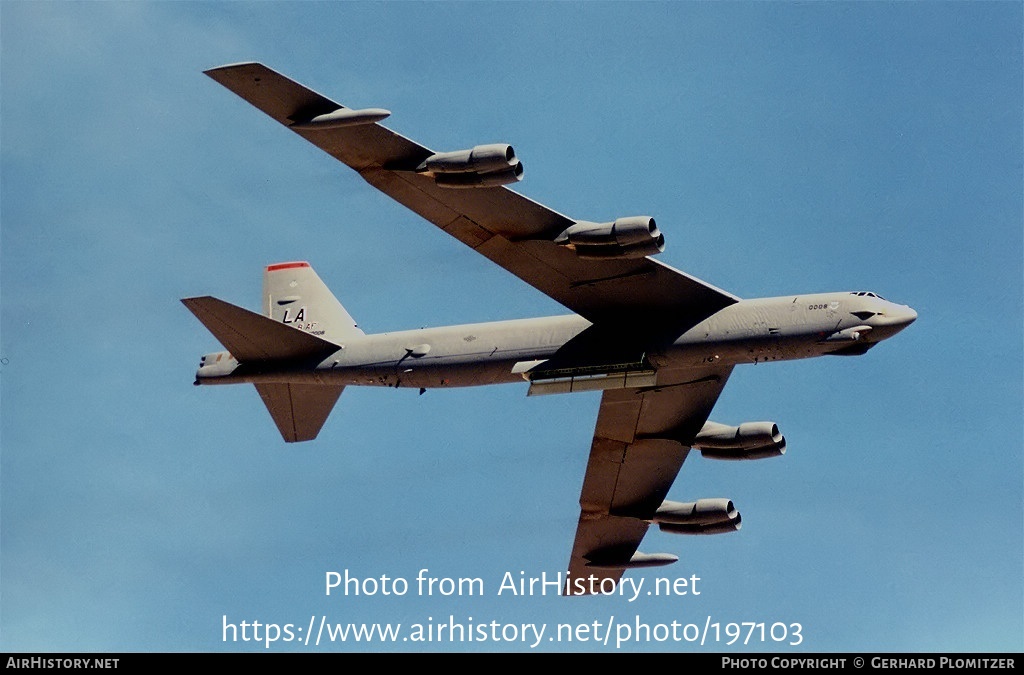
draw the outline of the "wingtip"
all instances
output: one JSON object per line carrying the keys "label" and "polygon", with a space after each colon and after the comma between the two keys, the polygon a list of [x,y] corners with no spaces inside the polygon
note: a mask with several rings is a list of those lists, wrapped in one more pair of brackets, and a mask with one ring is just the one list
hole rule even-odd
{"label": "wingtip", "polygon": [[255,66],[266,67],[262,63],[255,61],[250,61],[248,62],[239,62],[227,64],[210,68],[202,71],[205,75],[211,75],[218,72],[235,69]]}

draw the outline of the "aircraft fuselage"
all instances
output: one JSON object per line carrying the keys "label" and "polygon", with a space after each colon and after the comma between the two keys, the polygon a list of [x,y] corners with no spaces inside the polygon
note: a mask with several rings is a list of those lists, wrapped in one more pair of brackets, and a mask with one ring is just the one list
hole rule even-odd
{"label": "aircraft fuselage", "polygon": [[[207,355],[196,375],[196,384],[294,382],[435,389],[523,381],[523,373],[513,372],[517,365],[553,359],[569,342],[591,327],[591,323],[577,315],[559,316],[429,328],[352,337],[341,344],[336,352],[316,363],[288,361],[241,365],[226,352]],[[637,344],[638,354],[656,370],[800,359],[829,354],[859,354],[910,324],[917,316],[914,310],[867,293],[841,292],[743,300],[727,307],[679,334]],[[619,345],[607,344],[589,365],[602,366],[600,353],[613,354]],[[628,325],[618,334],[628,341]]]}

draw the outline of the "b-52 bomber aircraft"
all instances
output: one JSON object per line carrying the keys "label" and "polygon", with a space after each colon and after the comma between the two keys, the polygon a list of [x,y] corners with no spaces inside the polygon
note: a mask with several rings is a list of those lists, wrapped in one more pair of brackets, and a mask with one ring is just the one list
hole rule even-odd
{"label": "b-52 bomber aircraft", "polygon": [[528,395],[599,390],[603,392],[580,498],[581,510],[564,592],[568,594],[611,592],[625,570],[674,563],[675,555],[637,551],[649,525],[678,534],[713,534],[738,530],[741,517],[729,499],[702,499],[686,504],[665,499],[691,448],[713,459],[746,460],[783,455],[786,442],[773,422],[749,422],[733,426],[707,420],[735,365],[830,355],[860,355],[916,320],[916,311],[869,292],[843,292],[744,300],[651,258],[664,249],[664,237],[650,216],[622,217],[610,222],[589,222],[564,216],[505,187],[522,179],[522,165],[509,145],[491,144],[453,152],[435,152],[380,125],[388,110],[346,108],[256,62],[214,68],[206,74],[286,127],[358,172],[367,182],[575,313],[567,315],[366,335],[306,262],[271,264],[264,271],[262,315],[207,296],[182,301],[229,351],[202,356],[195,385],[253,383],[286,442],[314,440],[345,386],[361,385],[433,389],[528,381]]}

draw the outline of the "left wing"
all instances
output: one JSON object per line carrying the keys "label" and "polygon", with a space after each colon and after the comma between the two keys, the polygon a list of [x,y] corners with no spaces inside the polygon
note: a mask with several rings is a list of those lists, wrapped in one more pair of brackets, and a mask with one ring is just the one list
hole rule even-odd
{"label": "left wing", "polygon": [[[390,113],[382,109],[351,110],[258,63],[243,63],[210,69],[205,74],[321,149],[357,171],[367,182],[571,310],[597,323],[604,319],[627,320],[657,317],[659,321],[690,326],[738,300],[735,296],[641,254],[628,257],[604,254],[617,246],[602,245],[583,258],[574,246],[559,245],[555,239],[578,222],[500,185],[453,188],[452,180],[473,176],[472,172],[447,174],[444,182],[424,166],[437,153],[376,123]],[[581,246],[587,247],[593,233],[581,235]],[[643,229],[633,229],[632,235],[643,237]],[[609,244],[607,231],[601,244]]]}
{"label": "left wing", "polygon": [[594,436],[580,498],[581,512],[568,570],[567,594],[601,593],[603,580],[606,592],[616,584],[626,569],[667,564],[676,561],[675,556],[639,554],[637,549],[658,509],[662,504],[697,435],[706,421],[732,370],[727,367],[659,373],[659,385],[647,388],[608,390],[603,393]]}

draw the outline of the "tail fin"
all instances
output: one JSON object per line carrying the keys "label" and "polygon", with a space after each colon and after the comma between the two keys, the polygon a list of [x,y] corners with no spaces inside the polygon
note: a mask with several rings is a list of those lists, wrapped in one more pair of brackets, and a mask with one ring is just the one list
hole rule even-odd
{"label": "tail fin", "polygon": [[331,342],[341,344],[346,340],[364,335],[363,331],[359,329],[354,320],[307,262],[286,262],[267,266],[263,280],[263,309],[265,316]]}
{"label": "tail fin", "polygon": [[[182,301],[231,353],[242,364],[288,361],[314,362],[334,352],[347,339],[364,334],[306,261],[268,265],[264,275],[264,316],[211,297],[186,298]],[[317,436],[343,389],[342,385],[301,382],[256,383],[256,388],[286,443],[310,440]],[[197,373],[196,383],[213,383],[219,378],[231,375],[234,370],[203,363]]]}

